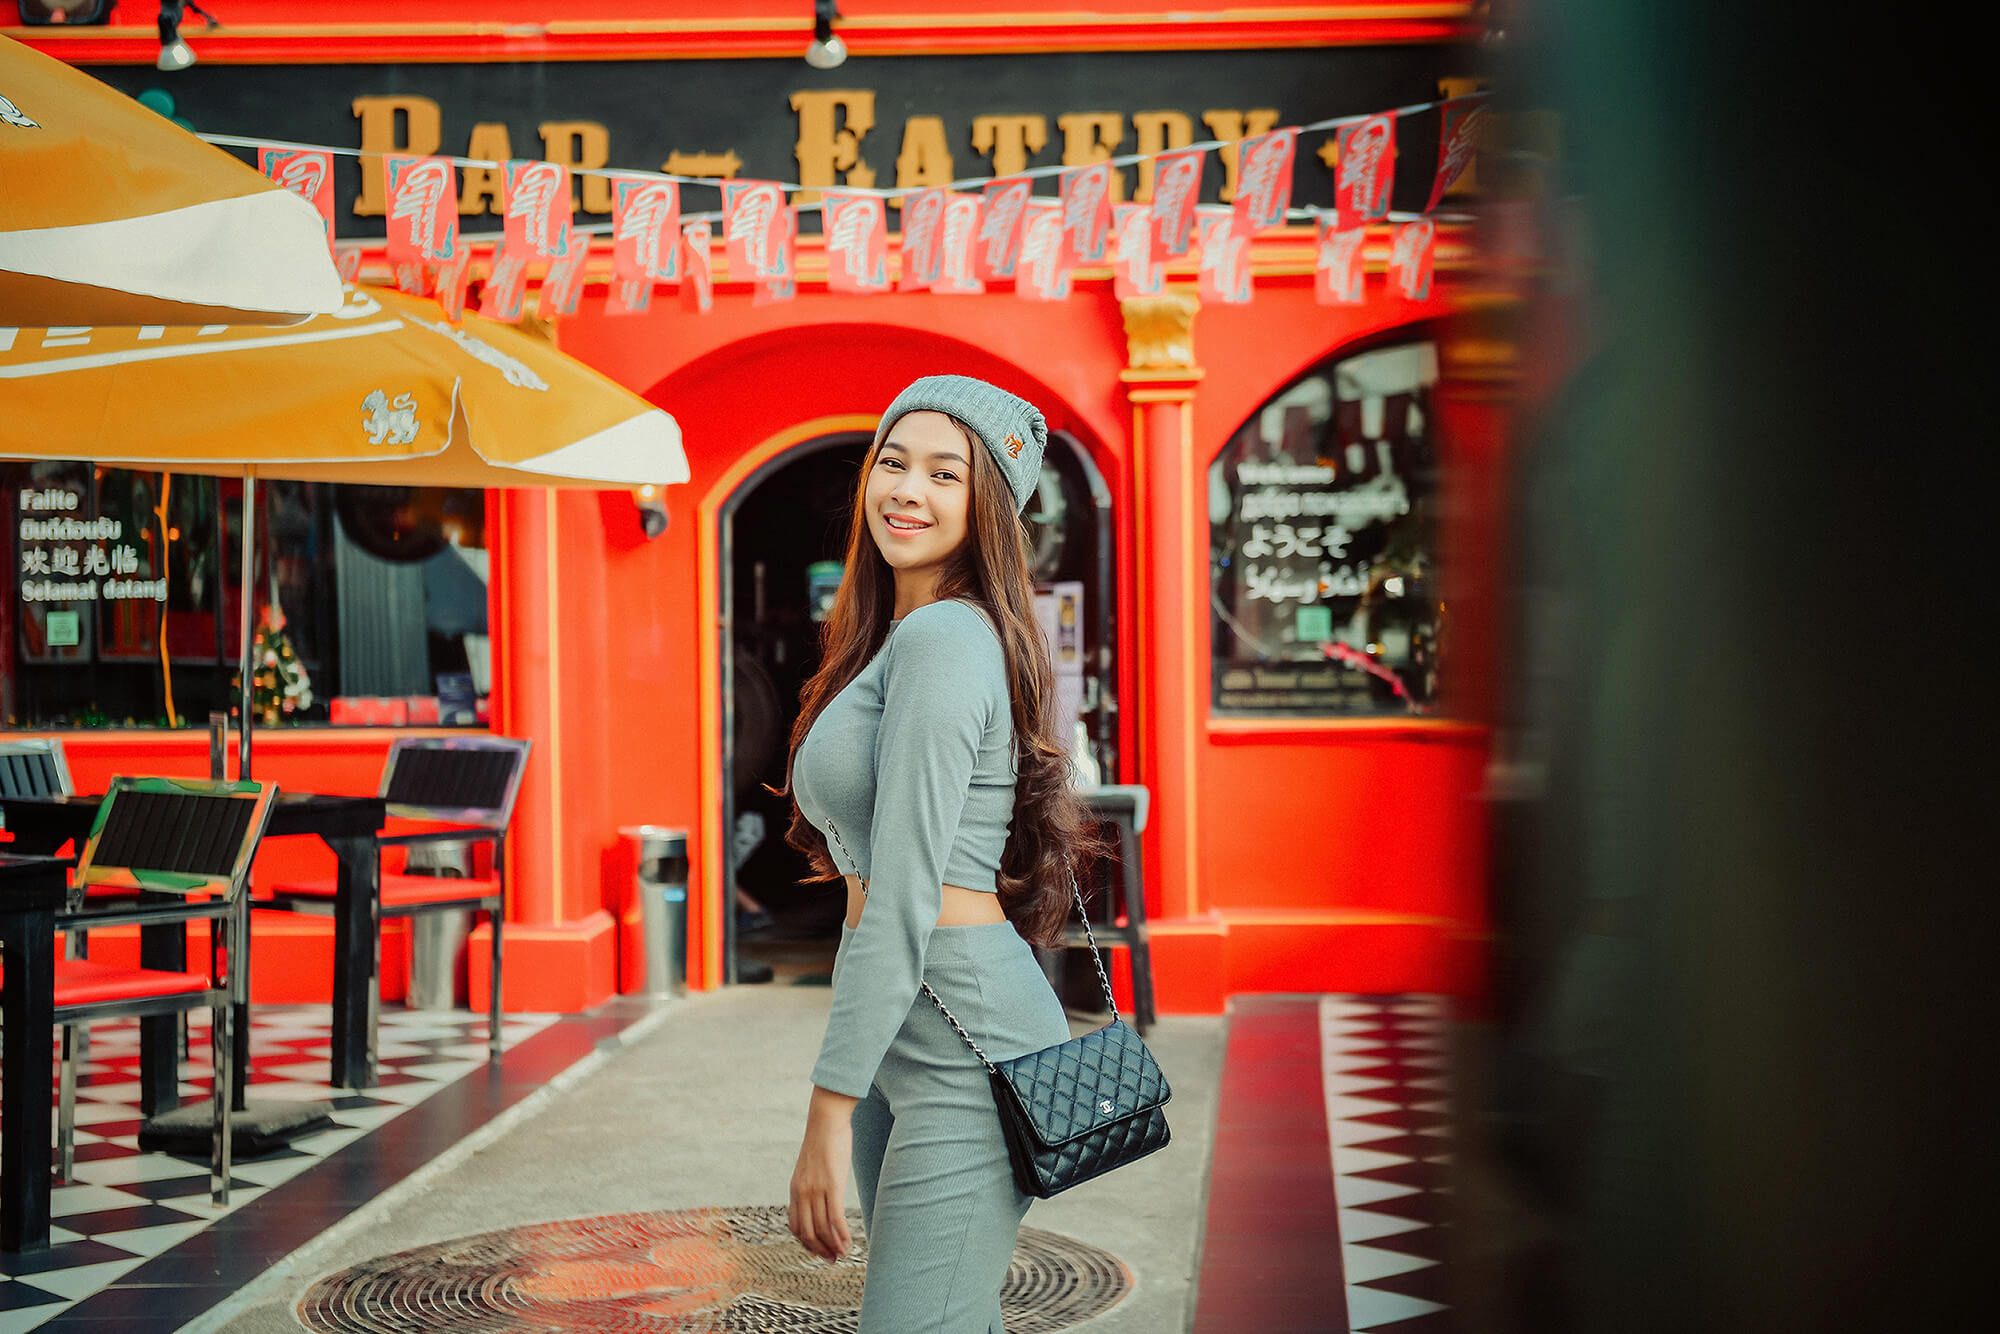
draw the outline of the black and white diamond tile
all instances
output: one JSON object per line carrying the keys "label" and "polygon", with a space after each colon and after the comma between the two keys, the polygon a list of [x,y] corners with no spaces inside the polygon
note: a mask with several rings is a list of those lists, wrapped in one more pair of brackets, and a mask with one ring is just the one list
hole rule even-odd
{"label": "black and white diamond tile", "polygon": [[[31,1255],[0,1255],[0,1334],[34,1329],[143,1264],[403,1113],[487,1060],[484,1014],[384,1010],[378,1031],[377,1087],[354,1092],[330,1088],[330,1012],[326,1006],[253,1009],[251,1040],[251,1100],[260,1103],[285,1100],[328,1102],[335,1126],[267,1155],[233,1163],[229,1206],[211,1206],[207,1160],[139,1151],[138,1020],[105,1021],[91,1025],[89,1057],[78,1076],[76,1162],[72,1182],[51,1189],[51,1249]],[[183,1099],[208,1095],[211,1085],[205,1012],[197,1011],[180,1077]],[[503,1020],[502,1045],[510,1048],[555,1022],[555,1015],[507,1015]]]}
{"label": "black and white diamond tile", "polygon": [[1450,1092],[1443,1041],[1444,1001],[1439,997],[1336,995],[1320,999],[1322,1064],[1350,1330],[1375,1334],[1428,1334],[1449,1328],[1442,1267],[1449,1224]]}

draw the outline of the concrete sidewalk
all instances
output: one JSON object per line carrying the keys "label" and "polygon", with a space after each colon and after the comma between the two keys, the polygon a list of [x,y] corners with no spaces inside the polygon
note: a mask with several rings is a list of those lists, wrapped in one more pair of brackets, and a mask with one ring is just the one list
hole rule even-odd
{"label": "concrete sidewalk", "polygon": [[[269,1271],[209,1316],[184,1328],[192,1334],[296,1334],[294,1307],[309,1285],[328,1273],[403,1249],[527,1223],[649,1210],[784,1204],[809,1090],[807,1078],[831,999],[826,987],[736,987],[669,1003],[631,1039],[473,1143],[372,1202]],[[1103,1334],[1164,1334],[1189,1328],[1225,1031],[1220,1018],[1167,1018],[1146,1035],[1176,1092],[1170,1111],[1175,1143],[1152,1158],[1032,1208],[1027,1225],[1085,1240],[1118,1256],[1135,1275],[1135,1288],[1120,1304],[1085,1327]]]}

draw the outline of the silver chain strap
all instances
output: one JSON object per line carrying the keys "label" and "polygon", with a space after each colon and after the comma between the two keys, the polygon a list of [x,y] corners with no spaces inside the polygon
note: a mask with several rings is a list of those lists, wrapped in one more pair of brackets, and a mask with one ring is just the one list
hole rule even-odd
{"label": "silver chain strap", "polygon": [[[1072,870],[1072,890],[1089,946],[1090,957],[1097,972],[1109,1012],[1115,1020],[1118,1015],[1115,999],[1075,876]],[[994,1063],[979,1046],[928,983],[920,982],[920,989],[947,1020],[951,1027],[990,1072],[998,1073]],[[827,827],[841,853],[855,867],[854,874],[859,878],[859,865],[840,837],[830,819]],[[861,889],[865,898],[867,891],[865,881]]]}

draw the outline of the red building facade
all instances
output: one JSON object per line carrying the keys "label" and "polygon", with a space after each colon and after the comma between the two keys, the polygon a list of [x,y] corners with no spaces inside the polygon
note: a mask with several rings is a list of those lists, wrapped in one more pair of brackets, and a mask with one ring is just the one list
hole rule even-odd
{"label": "red building facade", "polygon": [[[510,1007],[580,1009],[634,984],[639,919],[621,827],[650,821],[690,831],[693,986],[724,978],[734,834],[756,796],[749,733],[784,722],[813,591],[797,570],[831,511],[783,503],[835,484],[888,399],[914,375],[948,370],[993,379],[1045,409],[1062,466],[1040,508],[1045,577],[1074,591],[1079,723],[1103,779],[1148,787],[1147,895],[1161,1008],[1213,1013],[1233,991],[1478,991],[1486,918],[1484,784],[1493,675],[1502,354],[1477,332],[1487,309],[1466,228],[1444,224],[1430,294],[1407,300],[1385,282],[1389,228],[1370,237],[1363,304],[1318,304],[1309,224],[1257,237],[1249,304],[1203,302],[1192,264],[1170,267],[1165,293],[1119,301],[1108,270],[1079,270],[1067,300],[1031,303],[1000,282],[978,295],[830,293],[818,235],[801,236],[796,297],[762,304],[725,266],[705,314],[662,289],[645,315],[607,314],[608,245],[600,244],[578,312],[552,327],[558,344],[676,415],[694,476],[667,493],[665,533],[648,538],[628,493],[491,492],[488,499],[493,727],[536,742],[513,833],[506,980]],[[1472,5],[1411,3],[1213,11],[1192,21],[1106,0],[1084,18],[1055,5],[843,4],[847,66],[818,72],[799,59],[812,33],[807,4],[569,5],[558,23],[532,5],[238,3],[224,31],[184,30],[202,63],[177,75],[150,70],[158,41],[129,14],[99,31],[9,30],[134,92],[163,87],[198,130],[365,150],[562,158],[577,166],[756,176],[820,187],[963,180],[1431,101],[1472,85]],[[373,790],[386,730],[302,726],[263,733],[258,776],[317,790]],[[206,748],[188,732],[65,731],[79,788],[120,772],[200,772]],[[303,998],[324,990],[329,944],[314,921],[258,917],[259,995]],[[380,200],[345,158],[336,227],[380,280]],[[1297,199],[1331,202],[1330,131],[1299,140]],[[469,235],[498,231],[495,199],[470,167],[461,172],[461,226]],[[265,882],[306,869],[312,852],[272,846],[257,868]],[[1409,120],[1397,201],[1436,144]],[[578,178],[578,224],[609,221],[600,181]],[[1203,202],[1228,202],[1234,158],[1213,153]],[[1118,189],[1143,198],[1150,174],[1127,166]],[[777,688],[778,714],[746,688],[759,674]],[[713,209],[714,191],[689,186],[683,210]]]}

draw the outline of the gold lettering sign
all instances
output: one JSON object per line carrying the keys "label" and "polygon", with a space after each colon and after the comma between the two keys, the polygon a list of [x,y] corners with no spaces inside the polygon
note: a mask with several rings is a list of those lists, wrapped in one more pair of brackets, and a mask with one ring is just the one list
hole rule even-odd
{"label": "gold lettering sign", "polygon": [[1047,141],[1046,118],[1041,116],[991,115],[975,117],[972,123],[972,145],[975,152],[988,156],[994,177],[1010,175],[1025,170],[1030,155],[1043,149]]}
{"label": "gold lettering sign", "polygon": [[[461,171],[463,184],[459,204],[460,214],[489,213],[499,215],[504,212],[504,168],[462,167]],[[478,123],[472,128],[466,157],[504,163],[512,157],[510,134],[505,124]]]}
{"label": "gold lettering sign", "polygon": [[[863,158],[864,139],[876,126],[876,90],[801,90],[790,94],[789,105],[798,122],[794,153],[798,166],[798,203],[816,202],[821,190],[842,185],[873,188],[878,174]],[[419,94],[356,96],[351,108],[360,125],[362,183],[351,210],[357,216],[382,216],[386,205],[381,159],[388,154],[430,155],[440,151],[442,115],[437,101]],[[971,118],[970,146],[996,177],[1020,173],[1049,145],[1047,116],[991,113]],[[904,121],[895,166],[895,187],[903,190],[948,185],[955,177],[954,155],[943,117],[918,114]],[[1062,166],[1077,167],[1108,160],[1127,146],[1127,116],[1121,112],[1091,111],[1058,114]],[[1194,119],[1178,110],[1132,112],[1129,125],[1141,160],[1131,198],[1151,201],[1155,154],[1188,146],[1196,136]],[[601,121],[545,121],[538,126],[545,160],[585,171],[606,168],[613,157],[609,131]],[[1208,109],[1199,118],[1215,139],[1224,141],[1222,203],[1234,200],[1237,176],[1237,141],[1276,128],[1278,109]],[[461,214],[502,213],[505,174],[498,168],[466,167],[458,201]],[[674,152],[660,165],[663,172],[686,177],[735,178],[744,164],[736,152]],[[466,157],[504,163],[514,152],[507,124],[484,121],[471,127]],[[608,214],[612,208],[612,183],[602,176],[578,175],[572,183],[572,201],[583,213]],[[1480,80],[1449,78],[1439,81],[1440,92],[1455,97],[1480,86]],[[1124,171],[1111,172],[1111,199],[1128,197]],[[1313,151],[1333,167],[1332,138]],[[1470,172],[1452,193],[1471,189]]]}
{"label": "gold lettering sign", "polygon": [[799,130],[794,153],[799,166],[798,182],[805,187],[796,194],[795,203],[811,203],[819,200],[819,189],[843,183],[860,189],[873,186],[876,174],[859,157],[861,140],[875,124],[875,93],[871,90],[841,91],[803,91],[792,94],[790,108],[797,114]]}
{"label": "gold lettering sign", "polygon": [[742,167],[741,158],[732,150],[725,153],[692,153],[677,151],[670,154],[660,169],[667,174],[695,177],[733,179]]}
{"label": "gold lettering sign", "polygon": [[[953,180],[952,157],[941,118],[932,116],[913,116],[906,120],[902,142],[896,165],[896,188],[944,186]],[[891,207],[900,207],[900,200],[890,200]]]}
{"label": "gold lettering sign", "polygon": [[[441,142],[441,114],[436,101],[416,94],[357,97],[351,103],[353,115],[360,121],[361,189],[351,209],[356,216],[382,216],[386,210],[386,186],[382,156],[394,154],[429,155],[436,153]],[[404,134],[399,139],[395,130],[399,113],[405,120]]]}

